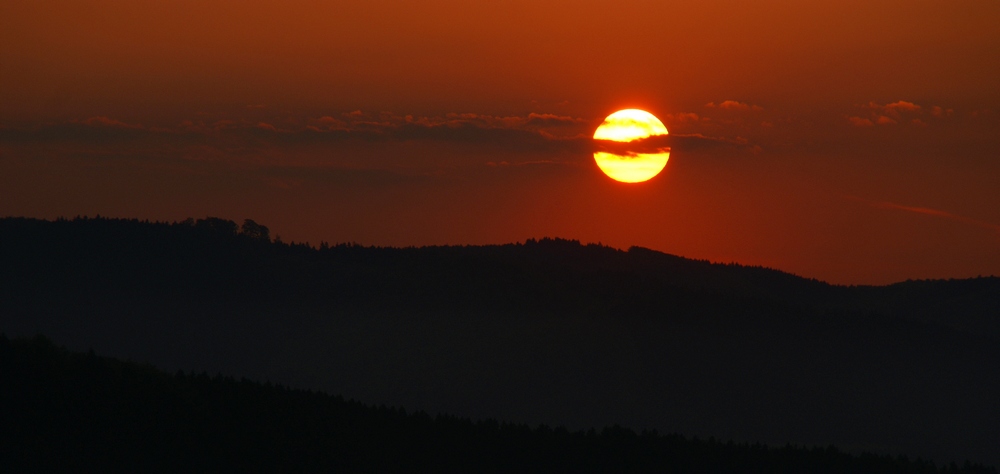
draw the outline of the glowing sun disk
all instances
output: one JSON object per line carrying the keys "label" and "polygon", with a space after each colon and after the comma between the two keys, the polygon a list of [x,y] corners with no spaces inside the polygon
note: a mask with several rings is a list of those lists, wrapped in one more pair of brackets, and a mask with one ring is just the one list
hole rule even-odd
{"label": "glowing sun disk", "polygon": [[[594,157],[600,169],[611,178],[621,182],[632,183],[647,181],[661,172],[669,158],[669,151],[662,151],[655,153],[633,153],[621,154],[595,150]],[[618,142],[630,142],[654,136],[669,134],[663,123],[650,113],[636,109],[625,109],[609,115],[594,133],[594,140],[608,140]]]}
{"label": "glowing sun disk", "polygon": [[636,109],[626,109],[614,113],[608,116],[595,132],[593,139],[627,142],[652,136],[668,134],[668,131],[662,122],[650,113]]}

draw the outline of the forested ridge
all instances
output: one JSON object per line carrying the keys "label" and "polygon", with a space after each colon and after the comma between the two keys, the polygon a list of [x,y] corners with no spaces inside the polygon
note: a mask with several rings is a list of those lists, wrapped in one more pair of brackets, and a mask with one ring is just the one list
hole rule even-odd
{"label": "forested ridge", "polygon": [[113,289],[127,291],[155,284],[157,289],[210,292],[210,299],[222,291],[235,292],[249,299],[271,299],[276,293],[341,305],[370,304],[460,308],[467,306],[517,309],[525,306],[563,311],[602,309],[630,312],[647,310],[672,297],[671,304],[703,305],[706,300],[721,304],[770,304],[821,311],[850,311],[909,318],[1000,338],[1000,278],[994,276],[957,280],[908,281],[886,286],[838,286],[766,268],[692,260],[638,247],[622,250],[570,240],[548,238],[504,245],[403,248],[367,247],[350,243],[313,245],[272,240],[269,229],[248,219],[241,225],[218,217],[172,223],[86,217],[54,222],[21,218],[0,218],[0,258],[10,271],[0,273],[10,288],[41,290],[56,283],[77,291],[113,282]]}
{"label": "forested ridge", "polygon": [[10,340],[0,335],[0,439],[7,472],[491,472],[588,473],[624,472],[691,473],[969,473],[996,474],[996,469],[972,464],[939,466],[931,462],[903,457],[846,454],[833,447],[777,447],[634,431],[618,427],[584,431],[467,419],[367,405],[324,393],[203,373],[165,373],[151,366],[59,348],[43,337]]}
{"label": "forested ridge", "polygon": [[847,452],[918,456],[944,464],[966,460],[1000,466],[1000,278],[993,277],[902,282],[885,286],[838,286],[765,268],[692,260],[640,248],[624,250],[556,238],[503,245],[393,248],[284,242],[261,224],[213,218],[162,223],[125,219],[85,218],[52,221],[0,218],[0,331],[17,338],[43,334],[70,348],[155,364],[163,369],[218,373],[333,393],[364,402],[464,417],[583,430],[613,425],[768,445],[834,445]]}

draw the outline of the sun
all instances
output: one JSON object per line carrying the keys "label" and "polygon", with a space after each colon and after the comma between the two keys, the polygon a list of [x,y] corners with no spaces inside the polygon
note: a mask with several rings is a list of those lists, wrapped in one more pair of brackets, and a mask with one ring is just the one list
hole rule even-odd
{"label": "sun", "polygon": [[624,109],[609,115],[594,133],[594,138],[598,143],[598,149],[594,154],[595,161],[601,170],[608,176],[617,181],[629,183],[635,183],[647,181],[661,172],[669,159],[669,149],[660,147],[652,147],[647,143],[650,138],[668,134],[667,129],[660,120],[648,112],[637,109]]}

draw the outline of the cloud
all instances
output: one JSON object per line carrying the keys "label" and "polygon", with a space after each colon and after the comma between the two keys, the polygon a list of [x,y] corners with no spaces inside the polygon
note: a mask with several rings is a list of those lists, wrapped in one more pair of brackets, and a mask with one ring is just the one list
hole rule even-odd
{"label": "cloud", "polygon": [[949,117],[953,115],[954,111],[953,109],[945,109],[939,106],[932,106],[932,115],[939,118],[944,117]]}
{"label": "cloud", "polygon": [[885,109],[896,110],[911,112],[919,111],[921,107],[911,102],[901,100],[894,103],[886,104],[884,107]]}
{"label": "cloud", "polygon": [[570,127],[591,122],[585,119],[546,113],[530,113],[526,116],[496,116],[484,114],[468,113],[449,113],[442,117],[423,117],[415,118],[411,115],[405,116],[405,122],[432,127],[437,126],[445,126],[457,128],[468,125],[490,129],[496,128],[505,129],[525,129],[536,130],[556,127],[557,128]]}
{"label": "cloud", "polygon": [[[901,100],[896,102],[882,105],[872,101],[861,107],[870,110],[871,118],[875,123],[882,124],[898,123],[904,119],[903,114],[913,115],[921,113],[922,107],[912,102]],[[892,122],[887,121],[890,118]],[[886,116],[886,119],[881,118]]]}
{"label": "cloud", "polygon": [[923,215],[951,220],[957,222],[994,231],[1000,234],[1000,225],[989,222],[958,215],[945,211],[926,207],[908,206],[886,201],[870,201],[854,196],[844,196],[849,200],[861,202],[878,209],[908,212]]}
{"label": "cloud", "polygon": [[762,152],[763,148],[742,137],[731,138],[707,136],[699,133],[692,134],[673,134],[654,136],[630,142],[618,142],[607,140],[592,140],[592,151],[602,151],[627,156],[632,156],[642,153],[652,153],[669,152],[674,148],[686,151],[691,151],[715,148],[746,149],[755,154]]}
{"label": "cloud", "polygon": [[898,210],[947,219],[995,231],[1000,233],[1000,225],[950,213],[945,211],[929,208],[922,207],[906,206],[884,201],[874,203],[874,206],[881,209],[894,210]]}
{"label": "cloud", "polygon": [[[532,113],[524,115],[501,116],[473,113],[451,113],[435,116],[400,115],[390,112],[380,112],[377,117],[355,111],[338,115],[324,115],[314,119],[279,122],[244,122],[226,121],[213,128],[213,139],[233,141],[237,146],[239,137],[252,137],[273,144],[291,145],[330,144],[350,141],[385,142],[430,141],[466,146],[482,146],[494,151],[555,152],[587,152],[589,145],[592,121],[582,118],[546,113]],[[281,134],[261,133],[277,131]]]}
{"label": "cloud", "polygon": [[156,127],[145,127],[139,124],[131,124],[104,116],[96,116],[81,120],[73,120],[61,123],[47,124],[24,128],[8,128],[0,129],[0,142],[15,143],[42,143],[49,144],[62,142],[91,143],[95,144],[133,141],[153,136],[170,134],[172,130]]}
{"label": "cloud", "polygon": [[119,120],[111,119],[105,116],[94,116],[96,117],[91,117],[80,122],[86,125],[98,127],[113,127],[137,129],[142,129],[143,127],[137,124],[128,124]]}
{"label": "cloud", "polygon": [[658,135],[636,140],[628,142],[622,142],[611,140],[594,140],[594,151],[605,152],[622,156],[635,156],[641,154],[656,154],[670,151],[669,143],[673,140],[669,135]]}
{"label": "cloud", "polygon": [[324,132],[340,130],[343,131],[348,129],[348,123],[330,116],[322,116],[312,121],[312,124],[306,125],[306,129],[316,132]]}
{"label": "cloud", "polygon": [[874,126],[873,121],[867,118],[857,117],[858,116],[853,116],[848,118],[852,125],[860,127],[869,127]]}
{"label": "cloud", "polygon": [[[868,117],[862,115],[847,117],[852,125],[863,127],[875,125],[893,125],[904,123],[919,127],[929,126],[925,112],[925,108],[913,102],[901,100],[883,105],[872,101],[857,107],[867,111]],[[930,115],[938,119],[948,117],[954,113],[954,109],[946,109],[940,106],[934,106],[929,109]]]}
{"label": "cloud", "polygon": [[346,122],[329,116],[323,116],[315,120],[316,122],[322,125],[329,127],[338,127],[338,128],[346,126]]}
{"label": "cloud", "polygon": [[491,161],[485,163],[485,166],[492,167],[521,166],[550,165],[560,165],[558,166],[573,165],[570,163],[552,160],[534,160],[532,161],[515,162],[513,163],[506,161],[495,162]]}
{"label": "cloud", "polygon": [[482,126],[477,122],[449,121],[442,124],[425,125],[419,122],[410,123],[396,128],[386,130],[381,138],[394,141],[427,140],[458,144],[487,146],[492,150],[551,152],[567,151],[574,152],[586,152],[590,140],[588,136],[578,134],[566,137],[555,136],[542,130],[536,130],[520,127]]}
{"label": "cloud", "polygon": [[[339,143],[382,142],[386,143],[416,141],[433,142],[490,153],[497,152],[553,153],[586,156],[599,147],[592,139],[594,120],[566,115],[538,112],[521,115],[493,115],[467,112],[425,116],[403,115],[387,112],[369,115],[357,110],[351,112],[323,114],[316,118],[233,119],[224,117],[206,121],[202,116],[181,121],[171,129],[144,128],[106,117],[92,117],[86,120],[52,125],[41,125],[33,129],[0,129],[0,142],[43,143],[55,144],[64,141],[80,142],[107,149],[125,141],[146,140],[149,146],[171,153],[189,149],[191,156],[211,156],[215,159],[240,158],[284,147],[332,146]],[[631,144],[634,152],[655,152],[672,147],[688,150],[709,147],[753,147],[746,139],[711,137],[699,134],[673,134]],[[672,121],[701,123],[704,118],[694,113],[678,113],[669,117]]]}
{"label": "cloud", "polygon": [[562,116],[551,114],[545,114],[529,113],[527,123],[531,124],[555,126],[560,125],[570,125],[587,122],[586,120],[567,116]]}
{"label": "cloud", "polygon": [[706,103],[706,107],[713,108],[717,108],[729,110],[738,110],[743,111],[747,110],[760,111],[764,109],[759,106],[733,100],[725,100],[717,105],[713,102]]}
{"label": "cloud", "polygon": [[213,123],[211,126],[212,129],[218,131],[230,129],[230,130],[239,128],[240,124],[236,121],[232,120],[227,120],[219,120]]}
{"label": "cloud", "polygon": [[674,114],[668,114],[664,115],[664,119],[668,122],[679,122],[683,123],[688,122],[698,122],[700,119],[699,115],[695,113],[678,113]]}
{"label": "cloud", "polygon": [[731,100],[727,100],[720,103],[718,107],[722,109],[737,110],[748,110],[751,108],[748,104],[735,101]]}

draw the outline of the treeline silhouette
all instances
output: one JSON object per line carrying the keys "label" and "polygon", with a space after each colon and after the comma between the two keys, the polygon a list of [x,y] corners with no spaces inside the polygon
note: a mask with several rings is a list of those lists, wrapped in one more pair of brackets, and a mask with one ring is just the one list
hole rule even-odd
{"label": "treeline silhouette", "polygon": [[1000,277],[987,277],[959,280],[909,281],[887,286],[837,286],[766,268],[693,260],[635,247],[625,250],[561,239],[529,240],[522,244],[404,248],[363,247],[355,244],[317,245],[271,241],[269,229],[247,218],[243,224],[220,218],[190,219],[175,223],[84,217],[53,222],[21,218],[0,218],[0,257],[10,271],[0,273],[10,288],[45,291],[54,284],[79,293],[114,282],[111,289],[125,292],[141,288],[171,289],[211,298],[220,292],[231,292],[251,300],[272,301],[274,295],[291,296],[342,306],[378,304],[433,309],[540,309],[559,312],[610,311],[632,314],[658,312],[666,299],[674,306],[696,309],[707,303],[740,308],[765,304],[827,313],[844,311],[881,315],[943,325],[979,335],[1000,338]]}
{"label": "treeline silhouette", "polygon": [[583,429],[614,425],[772,444],[836,445],[852,452],[906,453],[945,462],[968,459],[1000,466],[1000,278],[906,282],[872,287],[836,286],[764,268],[692,260],[639,248],[623,250],[559,239],[543,239],[508,245],[392,248],[284,242],[259,223],[210,218],[171,223],[95,218],[49,221],[7,217],[0,220],[0,330],[18,338],[41,333],[68,347],[149,362],[168,370],[207,370],[335,393],[363,401],[460,416]]}
{"label": "treeline silhouette", "polygon": [[3,467],[6,472],[294,472],[575,473],[642,472],[671,473],[943,473],[996,474],[996,469],[972,464],[939,466],[925,460],[867,454],[849,455],[833,447],[796,447],[770,448],[762,445],[693,439],[647,431],[639,433],[620,427],[571,432],[566,429],[482,421],[372,406],[321,393],[203,373],[165,373],[153,367],[59,348],[43,337],[10,340],[0,334],[0,444],[3,448]]}

